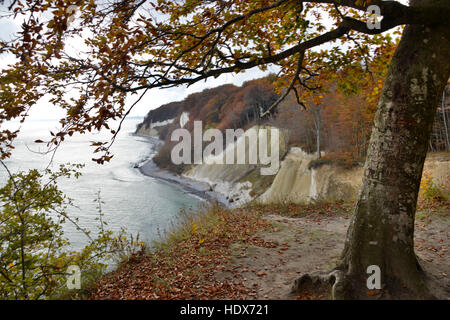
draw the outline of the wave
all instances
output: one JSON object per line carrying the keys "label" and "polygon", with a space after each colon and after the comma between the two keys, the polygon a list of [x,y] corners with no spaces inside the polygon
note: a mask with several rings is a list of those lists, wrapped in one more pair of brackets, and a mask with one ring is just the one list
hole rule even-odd
{"label": "wave", "polygon": [[141,142],[145,142],[145,145],[141,146],[141,152],[138,153],[135,159],[122,164],[111,169],[111,174],[113,179],[118,181],[127,182],[133,182],[142,181],[145,179],[145,175],[143,175],[139,169],[153,158],[156,152],[156,144],[151,140],[144,138],[138,139],[135,135],[133,139]]}
{"label": "wave", "polygon": [[131,164],[128,167],[124,166],[116,167],[111,169],[110,173],[113,180],[124,182],[136,182],[143,181],[144,179],[143,175],[141,174],[139,170],[135,168],[133,164],[129,163]]}

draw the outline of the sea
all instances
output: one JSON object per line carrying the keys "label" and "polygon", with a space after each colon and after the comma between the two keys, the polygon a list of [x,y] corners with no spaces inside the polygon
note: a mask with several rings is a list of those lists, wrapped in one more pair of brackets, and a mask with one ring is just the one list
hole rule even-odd
{"label": "sea", "polygon": [[[130,234],[149,244],[154,240],[158,240],[176,223],[181,211],[194,211],[205,203],[204,199],[187,191],[180,185],[143,175],[138,168],[152,158],[157,150],[158,141],[153,138],[134,135],[137,124],[142,122],[143,118],[131,118],[124,121],[121,129],[111,149],[113,156],[111,162],[101,165],[91,160],[97,156],[90,145],[90,141],[109,141],[111,135],[108,131],[96,133],[78,134],[66,138],[54,155],[44,153],[48,150],[45,144],[34,143],[37,139],[46,140],[51,130],[57,132],[58,120],[39,120],[27,121],[21,125],[21,131],[14,143],[15,148],[11,157],[4,162],[11,172],[26,171],[33,168],[40,170],[47,168],[57,170],[60,164],[73,163],[86,164],[81,170],[81,178],[61,178],[58,184],[60,188],[73,202],[74,206],[68,208],[67,212],[72,217],[78,217],[80,227],[96,232],[98,225],[98,194],[102,202],[101,209],[110,230],[117,232],[123,227]],[[88,243],[88,238],[70,223],[66,223],[63,229],[72,249],[80,249]],[[0,167],[0,186],[4,185],[9,177],[6,170]],[[20,123],[8,123],[12,129],[18,127]]]}

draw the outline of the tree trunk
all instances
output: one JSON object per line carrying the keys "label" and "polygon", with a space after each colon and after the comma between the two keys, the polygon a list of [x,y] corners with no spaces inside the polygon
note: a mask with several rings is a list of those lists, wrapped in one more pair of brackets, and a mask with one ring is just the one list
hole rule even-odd
{"label": "tree trunk", "polygon": [[317,158],[320,159],[321,157],[321,153],[320,149],[321,151],[320,138],[320,128],[319,126],[316,130],[316,140],[317,154]]}
{"label": "tree trunk", "polygon": [[316,148],[317,158],[320,159],[321,157],[321,151],[320,153],[321,147],[321,138],[320,140],[321,132],[321,121],[322,123],[321,114],[321,110],[319,106],[315,104],[312,108],[315,128],[316,134]]}
{"label": "tree trunk", "polygon": [[449,134],[446,116],[446,90],[444,90],[442,97],[441,107],[441,111],[443,120],[444,127],[445,141],[445,147],[444,151],[449,151],[450,149],[450,143]]}
{"label": "tree trunk", "polygon": [[415,213],[422,172],[437,106],[450,74],[450,34],[446,26],[415,26],[406,26],[400,43],[392,60],[379,103],[366,159],[363,182],[354,214],[349,228],[340,266],[347,278],[343,297],[350,298],[367,294],[366,280],[370,275],[366,274],[368,266],[377,265],[381,270],[381,281],[390,292],[401,292],[405,296],[421,298],[430,297],[424,281],[423,273],[414,252],[413,242]]}

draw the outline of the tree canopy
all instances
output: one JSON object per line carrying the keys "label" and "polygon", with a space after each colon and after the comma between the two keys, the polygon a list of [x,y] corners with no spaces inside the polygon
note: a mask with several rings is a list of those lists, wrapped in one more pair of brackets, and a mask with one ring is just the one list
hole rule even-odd
{"label": "tree canopy", "polygon": [[[354,78],[357,70],[368,68],[373,58],[391,38],[383,32],[404,24],[417,24],[448,19],[448,6],[407,7],[396,1],[365,0],[315,1],[282,0],[184,1],[161,0],[155,1],[71,1],[67,0],[23,1],[3,1],[8,11],[2,17],[23,21],[20,33],[0,42],[0,54],[14,57],[14,63],[3,71],[0,83],[1,122],[16,118],[24,120],[33,106],[44,97],[48,97],[50,103],[65,110],[66,115],[61,121],[61,131],[53,133],[48,145],[58,145],[66,135],[105,128],[115,135],[120,128],[110,128],[107,120],[123,118],[134,107],[126,104],[127,93],[145,94],[149,89],[191,84],[226,73],[234,73],[256,67],[265,69],[269,63],[280,67],[280,79],[290,79],[287,92],[295,91],[299,104],[303,103],[304,88],[316,88],[324,69],[330,75],[345,67],[352,68]],[[18,132],[4,129],[0,131],[0,150],[2,158],[10,156],[11,142]],[[379,28],[368,28],[366,8],[370,5],[378,5],[383,18]],[[95,160],[101,163],[110,159],[108,142],[96,142],[97,150],[103,155]]]}

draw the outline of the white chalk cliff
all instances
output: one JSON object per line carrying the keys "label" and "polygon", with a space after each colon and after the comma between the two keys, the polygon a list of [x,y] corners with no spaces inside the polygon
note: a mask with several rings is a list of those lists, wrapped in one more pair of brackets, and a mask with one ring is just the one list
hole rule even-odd
{"label": "white chalk cliff", "polygon": [[[272,146],[271,127],[267,126],[254,126],[248,130],[234,143],[229,144],[223,152],[217,155],[208,157],[203,164],[196,165],[186,171],[183,175],[191,179],[207,183],[211,186],[212,190],[226,197],[236,206],[244,204],[254,199],[257,194],[256,192],[259,188],[258,179],[265,179],[261,174],[261,169],[268,166],[261,165],[259,162],[255,165],[248,161],[251,155],[257,155],[259,150],[258,146],[263,140],[268,145]],[[279,151],[277,157],[278,164],[286,149],[288,139],[286,130],[281,130],[278,139]],[[238,150],[245,150],[245,164],[223,164],[226,159],[237,159]],[[258,132],[258,143],[247,143],[252,130]],[[271,147],[268,147],[269,154],[271,154]],[[264,177],[266,178],[273,180],[273,177]],[[263,137],[264,132],[268,137]],[[265,131],[258,129],[266,129]]]}
{"label": "white chalk cliff", "polygon": [[[245,142],[250,130],[262,128],[270,129],[270,126],[254,126],[234,143],[229,144],[221,154],[207,158],[207,163],[192,166],[184,172],[182,176],[209,184],[212,190],[227,198],[235,206],[239,206],[254,200],[261,203],[304,203],[316,201],[356,200],[363,177],[363,167],[359,165],[350,168],[346,168],[330,163],[322,163],[318,165],[315,154],[309,154],[297,147],[287,148],[288,138],[288,130],[280,130],[279,139],[279,152],[280,166],[277,173],[271,176],[261,175],[261,164],[222,164],[227,154],[237,154],[237,150],[244,147],[247,162],[250,155],[258,154],[258,144],[250,144]],[[432,156],[425,161],[424,172],[432,178],[434,182],[440,185],[447,185],[450,177],[450,162],[447,157],[440,158]],[[187,112],[180,115],[180,126],[182,127],[190,120]],[[270,133],[265,140],[269,146],[271,142]],[[142,134],[157,134],[157,132],[142,132]],[[261,131],[259,131],[259,140],[261,140]]]}

